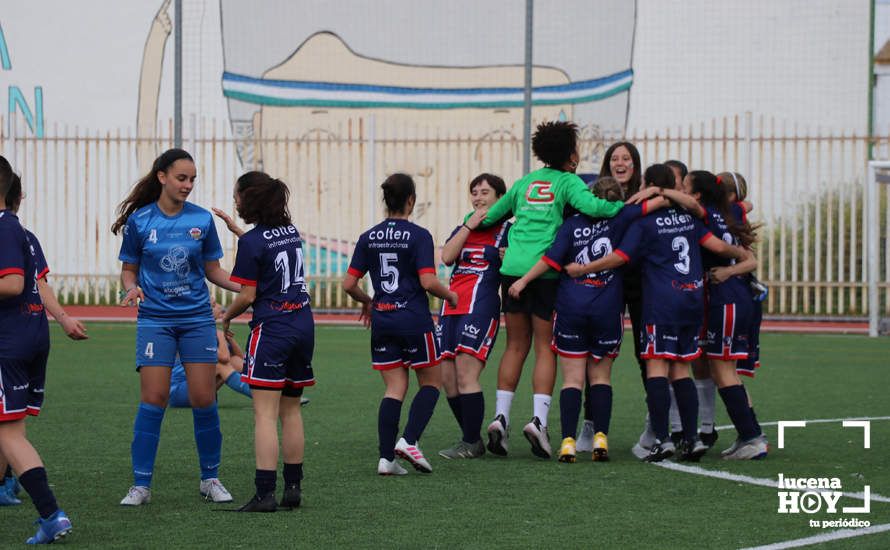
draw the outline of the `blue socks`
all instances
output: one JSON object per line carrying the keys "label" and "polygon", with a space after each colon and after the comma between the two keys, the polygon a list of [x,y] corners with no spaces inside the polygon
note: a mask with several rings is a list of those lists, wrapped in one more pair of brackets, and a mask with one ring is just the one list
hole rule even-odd
{"label": "blue socks", "polygon": [[611,385],[604,384],[588,385],[588,407],[590,411],[590,418],[593,422],[595,432],[601,432],[608,436],[610,426],[613,398],[613,391]]}
{"label": "blue socks", "polygon": [[435,387],[426,385],[421,387],[413,399],[409,413],[408,419],[403,436],[409,445],[415,445],[421,436],[433,413],[439,396],[439,390]]}
{"label": "blue socks", "polygon": [[668,388],[669,383],[667,377],[655,377],[646,379],[647,404],[650,416],[650,423],[657,439],[663,442],[667,441],[668,435],[668,427],[669,421],[668,417],[670,405],[670,394]]}
{"label": "blue socks", "polygon": [[580,389],[574,388],[563,388],[560,393],[560,415],[562,434],[563,439],[568,437],[575,438],[577,433],[577,425],[582,403],[582,393]]}
{"label": "blue socks", "polygon": [[475,392],[477,393],[463,394],[459,395],[462,435],[463,441],[467,443],[475,443],[481,440],[481,429],[484,417],[484,397],[482,392]]}
{"label": "blue socks", "polygon": [[402,402],[392,398],[385,397],[381,402],[378,415],[378,426],[379,448],[380,457],[391,461],[395,459],[394,449],[396,442],[398,431],[398,426],[401,412]]}
{"label": "blue socks", "polygon": [[748,404],[747,395],[742,385],[726,386],[718,390],[721,397],[726,407],[728,413],[741,439],[746,441],[758,436],[762,433],[759,426],[756,421],[753,410]]}
{"label": "blue socks", "polygon": [[252,396],[249,384],[241,381],[241,374],[237,372],[232,372],[227,378],[225,382],[226,386],[239,393],[248,397]]}
{"label": "blue socks", "polygon": [[690,378],[683,378],[672,383],[683,430],[683,437],[686,442],[694,442],[697,437],[698,425],[698,411],[699,407],[698,398],[698,393],[694,381]]}
{"label": "blue socks", "polygon": [[201,479],[204,480],[218,477],[218,469],[221,457],[222,436],[218,412],[217,403],[213,404],[203,409],[193,408],[193,421],[195,438],[201,470]]}
{"label": "blue socks", "polygon": [[134,478],[134,485],[139,486],[150,487],[153,473],[153,469],[158,447],[160,431],[165,409],[146,403],[140,403],[137,412],[134,424],[134,435],[131,447],[131,456]]}

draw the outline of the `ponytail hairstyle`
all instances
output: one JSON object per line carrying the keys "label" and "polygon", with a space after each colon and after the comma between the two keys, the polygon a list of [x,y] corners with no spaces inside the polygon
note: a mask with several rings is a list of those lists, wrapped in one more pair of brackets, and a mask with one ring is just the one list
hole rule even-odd
{"label": "ponytail hairstyle", "polygon": [[621,201],[625,200],[624,192],[623,188],[619,182],[613,178],[608,176],[598,178],[593,184],[592,191],[596,197],[609,201]]}
{"label": "ponytail hairstyle", "polygon": [[699,193],[701,202],[708,208],[714,208],[721,214],[729,229],[743,247],[748,247],[757,240],[755,231],[748,222],[736,220],[732,212],[729,196],[729,190],[727,186],[733,184],[707,171],[693,171],[688,174],[691,179],[691,193]]}
{"label": "ponytail hairstyle", "polygon": [[0,156],[0,196],[3,196],[6,207],[14,212],[18,210],[22,197],[22,187],[20,178],[13,170],[6,157]]}
{"label": "ponytail hairstyle", "polygon": [[291,225],[291,218],[288,206],[289,198],[289,190],[286,184],[279,179],[275,179],[263,172],[257,171],[250,171],[237,178],[235,191],[238,197],[237,213],[247,223],[275,227]]}
{"label": "ponytail hairstyle", "polygon": [[728,188],[727,189],[728,193],[735,193],[737,203],[745,200],[747,196],[747,183],[744,177],[739,172],[723,172],[717,175]]}
{"label": "ponytail hairstyle", "polygon": [[670,167],[665,164],[653,164],[647,168],[643,176],[645,182],[647,187],[658,187],[664,189],[675,189],[676,183],[674,174]]}
{"label": "ponytail hairstyle", "polygon": [[161,195],[162,185],[157,176],[158,172],[167,172],[176,161],[185,159],[194,162],[192,156],[182,149],[169,149],[156,158],[149,173],[137,182],[126,199],[120,203],[117,210],[118,217],[111,227],[112,234],[117,234],[126,223],[130,215],[140,208],[157,201]]}
{"label": "ponytail hairstyle", "polygon": [[390,214],[399,214],[404,213],[408,202],[412,197],[416,197],[416,189],[415,184],[412,178],[406,174],[402,173],[395,173],[386,178],[381,187],[383,191],[383,199]]}
{"label": "ponytail hairstyle", "polygon": [[610,159],[616,149],[620,147],[624,147],[629,151],[633,164],[633,173],[629,181],[625,190],[625,195],[630,196],[639,191],[642,185],[642,177],[640,172],[642,168],[639,151],[632,143],[625,141],[613,143],[607,150],[604,155],[599,177],[612,176],[610,165]]}
{"label": "ponytail hairstyle", "polygon": [[577,151],[578,129],[576,124],[566,121],[550,121],[538,125],[532,137],[532,149],[535,156],[549,168],[562,171],[565,164],[571,160],[571,155]]}

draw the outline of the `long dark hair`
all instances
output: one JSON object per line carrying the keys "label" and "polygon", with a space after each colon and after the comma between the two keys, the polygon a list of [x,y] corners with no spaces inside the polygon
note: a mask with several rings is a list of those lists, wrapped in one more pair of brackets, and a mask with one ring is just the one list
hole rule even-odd
{"label": "long dark hair", "polygon": [[578,129],[576,124],[566,121],[551,121],[538,125],[532,137],[532,150],[536,157],[548,167],[554,169],[562,171],[565,164],[571,159],[571,155],[577,151]]}
{"label": "long dark hair", "polygon": [[735,219],[730,204],[727,186],[730,182],[725,182],[710,172],[697,170],[690,172],[688,176],[691,180],[691,189],[693,193],[699,193],[701,202],[707,207],[716,209],[722,216],[730,231],[743,247],[748,247],[756,241],[756,233],[749,223]]}
{"label": "long dark hair", "polygon": [[118,217],[111,227],[112,234],[117,234],[126,223],[130,215],[138,209],[142,207],[157,201],[161,194],[162,186],[157,176],[157,172],[166,172],[176,161],[185,159],[194,162],[192,156],[182,149],[169,149],[155,159],[150,171],[136,183],[127,197],[120,204],[117,209]]}
{"label": "long dark hair", "polygon": [[383,191],[383,198],[389,213],[394,214],[398,214],[403,213],[410,197],[416,197],[416,187],[412,178],[406,174],[402,173],[395,173],[386,178],[381,187]]}
{"label": "long dark hair", "polygon": [[604,156],[599,175],[599,177],[610,176],[615,176],[611,173],[610,164],[610,159],[615,150],[620,147],[625,147],[629,152],[631,156],[633,164],[633,173],[625,191],[626,196],[631,196],[640,190],[642,180],[640,155],[638,149],[631,143],[626,141],[622,141],[613,144],[608,148]]}
{"label": "long dark hair", "polygon": [[289,196],[289,190],[286,184],[279,179],[275,179],[263,172],[257,171],[250,171],[239,177],[236,183],[236,192],[239,198],[237,210],[240,217],[247,223],[258,224],[275,227],[291,224],[291,218],[288,206]]}

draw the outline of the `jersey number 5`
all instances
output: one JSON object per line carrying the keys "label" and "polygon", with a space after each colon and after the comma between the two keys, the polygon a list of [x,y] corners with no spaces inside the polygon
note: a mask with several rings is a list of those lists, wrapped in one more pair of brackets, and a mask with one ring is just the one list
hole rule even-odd
{"label": "jersey number 5", "polygon": [[399,271],[395,264],[398,262],[398,256],[394,253],[379,253],[380,267],[381,287],[384,291],[391,294],[398,290],[399,282]]}
{"label": "jersey number 5", "polygon": [[[291,285],[289,259],[287,251],[280,251],[276,257],[274,263],[276,271],[281,271],[281,293],[287,293]],[[295,248],[296,264],[294,270],[294,284],[304,284],[303,256],[303,252],[302,248]]]}

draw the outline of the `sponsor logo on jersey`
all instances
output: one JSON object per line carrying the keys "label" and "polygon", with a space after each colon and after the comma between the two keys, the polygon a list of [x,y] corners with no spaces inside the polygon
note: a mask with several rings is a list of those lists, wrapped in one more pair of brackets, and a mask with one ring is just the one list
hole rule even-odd
{"label": "sponsor logo on jersey", "polygon": [[161,258],[159,263],[162,270],[166,272],[174,272],[180,277],[184,277],[188,275],[190,271],[188,260],[189,256],[187,249],[180,246],[174,246],[169,249],[167,254]]}
{"label": "sponsor logo on jersey", "polygon": [[293,235],[297,233],[296,227],[292,226],[282,226],[268,230],[264,231],[262,235],[264,239],[269,240],[290,235]]}
{"label": "sponsor logo on jersey", "polygon": [[389,241],[394,240],[410,240],[411,236],[411,232],[406,230],[396,230],[390,223],[385,229],[381,229],[369,231],[368,235],[369,241],[381,240],[385,240]]}
{"label": "sponsor logo on jersey", "polygon": [[551,190],[552,182],[540,181],[535,181],[530,184],[526,192],[526,200],[530,203],[552,203],[556,197]]}
{"label": "sponsor logo on jersey", "polygon": [[201,229],[197,227],[192,227],[189,231],[189,235],[195,240],[199,240],[201,237],[203,233]]}
{"label": "sponsor logo on jersey", "polygon": [[474,325],[470,324],[465,324],[463,328],[463,334],[474,337],[478,336],[481,330]]}
{"label": "sponsor logo on jersey", "polygon": [[671,284],[673,289],[684,291],[694,291],[703,287],[703,279],[698,279],[698,280],[686,283],[681,281],[673,280]]}
{"label": "sponsor logo on jersey", "polygon": [[400,309],[405,309],[407,306],[407,302],[396,302],[392,303],[384,302],[379,302],[374,305],[374,310],[382,312],[394,311]]}
{"label": "sponsor logo on jersey", "polygon": [[679,214],[676,212],[669,212],[665,215],[656,217],[655,222],[660,227],[668,227],[688,224],[692,223],[693,219],[691,215],[687,214]]}

